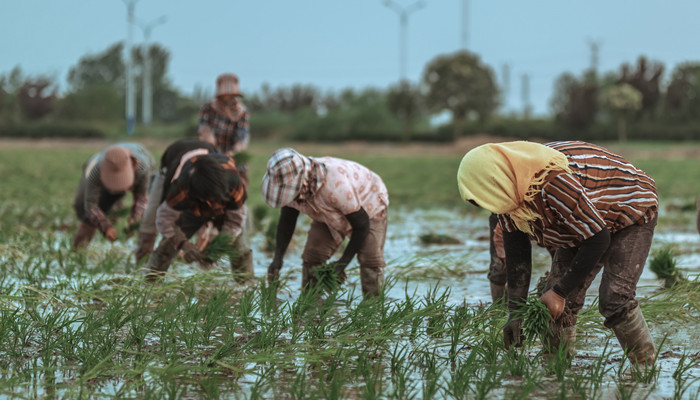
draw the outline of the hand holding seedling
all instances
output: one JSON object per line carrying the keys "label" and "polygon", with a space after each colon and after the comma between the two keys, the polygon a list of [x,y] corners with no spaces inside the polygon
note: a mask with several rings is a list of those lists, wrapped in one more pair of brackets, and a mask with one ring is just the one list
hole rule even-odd
{"label": "hand holding seedling", "polygon": [[118,234],[115,228],[113,227],[109,227],[105,232],[104,234],[105,238],[111,242],[113,242],[117,240]]}
{"label": "hand holding seedling", "polygon": [[338,261],[331,263],[335,265],[334,271],[336,275],[338,280],[341,284],[345,282],[347,278],[345,271],[347,264],[341,260],[338,260]]}
{"label": "hand holding seedling", "polygon": [[184,258],[188,263],[197,262],[203,264],[205,260],[201,252],[197,249],[196,245],[188,241],[185,241],[182,246],[182,249],[184,254]]}
{"label": "hand holding seedling", "polygon": [[521,347],[525,339],[522,329],[522,318],[510,316],[508,321],[503,329],[504,337],[504,343],[507,350],[513,345],[516,347]]}
{"label": "hand holding seedling", "polygon": [[556,293],[552,290],[549,290],[540,297],[540,301],[546,305],[553,319],[558,319],[561,315],[564,309],[565,303],[565,299]]}
{"label": "hand holding seedling", "polygon": [[279,279],[279,276],[282,265],[282,261],[275,259],[273,259],[273,260],[268,267],[267,272],[267,279],[268,283],[271,283]]}

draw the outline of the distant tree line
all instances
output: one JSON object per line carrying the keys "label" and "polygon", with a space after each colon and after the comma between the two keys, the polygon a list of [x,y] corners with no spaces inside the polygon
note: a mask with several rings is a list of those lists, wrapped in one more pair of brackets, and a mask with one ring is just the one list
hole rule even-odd
{"label": "distant tree line", "polygon": [[[245,93],[245,103],[251,111],[251,127],[254,135],[299,140],[431,140],[450,141],[467,134],[486,133],[521,138],[604,140],[651,139],[700,139],[700,62],[688,62],[677,65],[664,83],[664,66],[641,55],[634,66],[625,63],[615,72],[600,73],[589,69],[579,76],[566,71],[556,79],[550,103],[552,118],[530,119],[527,113],[504,113],[501,109],[501,93],[492,68],[483,62],[477,54],[461,50],[437,56],[426,65],[419,82],[401,81],[387,88],[347,89],[336,92],[324,92],[312,85],[302,84],[274,88],[265,83],[257,92]],[[84,55],[70,70],[67,77],[68,89],[59,95],[55,78],[47,76],[25,76],[19,66],[0,76],[0,136],[106,136],[123,131],[126,72],[123,43],[116,43],[100,53]],[[169,51],[157,43],[147,48],[151,63],[153,98],[153,120],[160,126],[175,126],[174,135],[193,135],[199,106],[212,95],[197,87],[192,94],[184,94],[175,89],[168,77]],[[143,49],[136,47],[133,51],[137,86],[137,120],[141,120],[141,92],[144,68]],[[436,115],[449,115],[449,122],[433,123]],[[142,135],[154,131],[141,126]]]}

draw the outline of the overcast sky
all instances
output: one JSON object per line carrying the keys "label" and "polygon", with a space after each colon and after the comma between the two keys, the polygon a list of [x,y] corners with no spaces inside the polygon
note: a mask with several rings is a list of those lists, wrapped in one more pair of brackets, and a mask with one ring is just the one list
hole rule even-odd
{"label": "overcast sky", "polygon": [[[165,15],[167,22],[153,27],[151,38],[169,50],[172,57],[168,74],[176,88],[191,94],[196,84],[212,90],[217,74],[224,72],[238,73],[243,92],[256,92],[265,81],[273,87],[302,83],[334,91],[344,88],[387,87],[400,79],[400,34],[398,13],[376,0],[136,0],[135,17],[147,25]],[[579,75],[592,64],[591,43],[598,46],[598,64],[600,72],[617,71],[622,63],[634,63],[641,54],[666,65],[665,78],[680,62],[700,60],[700,0],[468,0],[466,30],[463,29],[463,0],[424,0],[424,6],[408,15],[406,77],[415,83],[420,79],[425,65],[437,55],[453,52],[465,46],[493,68],[499,83],[503,87],[505,65],[509,66],[510,83],[506,98],[506,108],[520,110],[523,106],[522,84],[524,74],[529,77],[529,98],[536,114],[548,113],[555,78],[566,71]],[[7,73],[18,64],[25,74],[54,76],[64,90],[67,72],[83,55],[99,53],[111,45],[127,39],[126,0],[0,0],[2,17],[0,28],[0,73]],[[144,34],[138,26],[133,29],[134,43],[142,42]],[[416,0],[391,0],[399,7],[410,7]]]}

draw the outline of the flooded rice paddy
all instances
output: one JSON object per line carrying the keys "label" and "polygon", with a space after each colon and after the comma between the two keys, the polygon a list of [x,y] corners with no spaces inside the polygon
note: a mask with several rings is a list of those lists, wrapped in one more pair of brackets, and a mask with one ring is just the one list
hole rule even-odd
{"label": "flooded rice paddy", "polygon": [[[690,214],[673,218],[683,222],[657,228],[652,250],[673,244],[680,270],[691,282],[670,290],[646,267],[638,287],[638,296],[660,356],[655,366],[641,370],[629,366],[612,332],[604,327],[596,306],[597,280],[589,290],[586,305],[580,316],[575,358],[569,363],[544,364],[539,341],[513,352],[503,349],[501,329],[507,314],[502,304],[492,305],[486,276],[489,262],[487,215],[445,210],[420,211],[392,210],[385,249],[387,290],[381,302],[362,302],[356,261],[348,269],[348,281],[341,291],[311,298],[300,293],[302,251],[308,222],[301,217],[284,263],[282,286],[276,292],[260,279],[243,286],[234,284],[225,264],[207,273],[176,261],[162,284],[151,286],[142,283],[142,271],[127,257],[134,246],[134,237],[112,245],[98,237],[87,251],[75,253],[68,250],[73,230],[39,235],[24,232],[0,245],[0,289],[0,398],[417,398],[516,398],[637,399],[698,398],[700,371],[700,241]],[[249,238],[255,253],[255,275],[263,278],[272,255],[266,251],[264,230],[251,227]],[[531,288],[548,269],[549,254],[536,248]],[[460,244],[428,245],[418,238],[429,232],[457,238]]]}

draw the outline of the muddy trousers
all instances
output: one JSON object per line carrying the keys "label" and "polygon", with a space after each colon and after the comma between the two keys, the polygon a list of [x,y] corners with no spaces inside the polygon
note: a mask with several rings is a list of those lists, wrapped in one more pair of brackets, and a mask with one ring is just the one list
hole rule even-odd
{"label": "muddy trousers", "polygon": [[[384,281],[384,268],[386,264],[383,256],[387,227],[387,216],[370,219],[369,234],[357,254],[357,258],[360,265],[360,277],[363,294],[366,297],[378,296]],[[327,262],[339,248],[342,242],[336,242],[327,226],[323,223],[313,221],[310,228],[304,250],[302,254],[302,289],[306,289],[316,284],[316,280],[313,274],[313,270]]]}
{"label": "muddy trousers", "polygon": [[[645,224],[629,226],[612,235],[610,246],[597,265],[585,279],[566,299],[566,306],[571,312],[569,316],[565,308],[565,316],[556,321],[555,336],[559,332],[560,337],[551,339],[550,345],[553,349],[558,346],[562,337],[566,337],[564,333],[568,331],[571,337],[575,337],[575,330],[571,333],[576,323],[578,313],[583,307],[587,290],[598,273],[603,269],[599,291],[599,311],[605,318],[604,325],[614,331],[622,347],[633,360],[652,360],[655,355],[654,345],[636,299],[636,287],[641,275],[648,255],[657,221],[656,218]],[[551,289],[567,271],[576,253],[577,248],[556,249],[544,291]]]}
{"label": "muddy trousers", "polygon": [[[174,244],[171,240],[164,238],[151,256],[146,266],[147,272],[147,280],[152,281],[164,275],[178,251]],[[230,260],[231,269],[237,282],[241,283],[246,281],[254,276],[253,263],[253,255],[252,251],[244,240],[243,234],[239,234],[234,242],[234,246],[237,252],[237,257]],[[196,233],[204,224],[212,219],[198,217],[187,211],[181,214],[176,223],[188,239]],[[213,218],[214,227],[221,229],[223,222],[223,218]]]}

